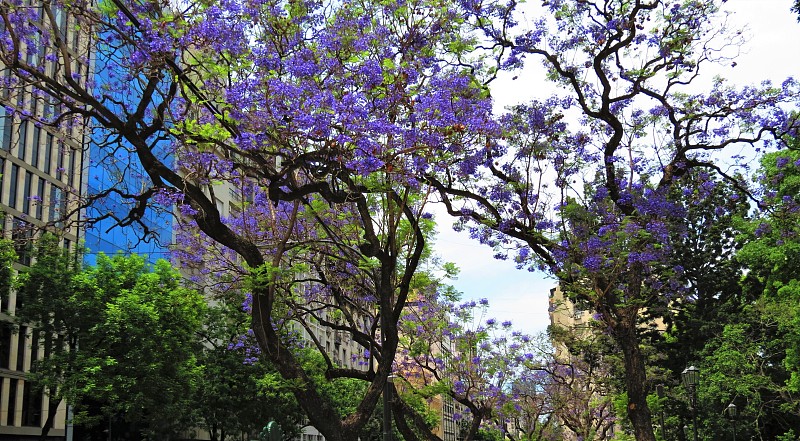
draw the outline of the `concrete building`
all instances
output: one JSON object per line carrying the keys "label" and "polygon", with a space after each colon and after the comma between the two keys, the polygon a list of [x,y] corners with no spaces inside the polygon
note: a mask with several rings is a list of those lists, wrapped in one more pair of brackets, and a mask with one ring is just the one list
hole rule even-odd
{"label": "concrete building", "polygon": [[[13,270],[19,270],[31,264],[33,240],[43,231],[57,232],[65,248],[73,248],[80,238],[76,195],[83,189],[86,128],[80,121],[55,127],[45,123],[57,110],[57,105],[41,96],[34,95],[29,87],[18,86],[12,81],[9,70],[0,63],[0,74],[3,80],[0,95],[0,205],[3,215],[0,226],[5,237],[13,240],[18,257]],[[43,349],[38,347],[35,329],[25,324],[14,324],[14,315],[23,300],[12,290],[3,294],[0,304],[0,439],[20,439],[39,436],[46,416],[52,406],[57,406],[56,419],[50,436],[65,436],[66,404],[50,401],[42,391],[35,388],[26,379],[32,362],[44,356]],[[90,69],[88,58],[89,41],[85,36],[76,32],[72,20],[57,7],[53,12],[74,60],[73,71],[85,79]],[[49,72],[56,72],[57,64],[47,57],[53,49],[42,46],[33,50],[24,50],[27,56],[25,62]]]}
{"label": "concrete building", "polygon": [[[567,331],[572,335],[578,338],[587,338],[591,336],[592,330],[592,312],[576,304],[565,295],[559,285],[550,290],[548,311],[551,323],[551,336],[557,335],[559,330]],[[558,359],[569,359],[569,351],[563,341],[552,341]]]}

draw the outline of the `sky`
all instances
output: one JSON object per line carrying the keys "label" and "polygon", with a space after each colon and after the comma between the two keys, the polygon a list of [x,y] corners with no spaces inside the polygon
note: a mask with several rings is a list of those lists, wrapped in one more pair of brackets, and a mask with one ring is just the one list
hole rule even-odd
{"label": "sky", "polygon": [[[452,221],[444,214],[437,214],[439,234],[433,249],[444,261],[455,263],[461,271],[457,280],[452,281],[452,285],[463,294],[464,299],[489,299],[489,311],[486,317],[513,321],[513,329],[532,334],[545,331],[549,324],[548,307],[548,296],[550,289],[556,286],[556,280],[542,273],[531,273],[525,270],[517,270],[513,262],[495,260],[490,248],[470,239],[466,233],[457,233],[451,229]],[[768,79],[779,85],[788,76],[800,76],[800,25],[797,21],[797,15],[790,12],[792,0],[727,0],[722,9],[731,12],[729,23],[743,29],[748,41],[737,60],[735,67],[727,64],[708,71],[704,78],[710,82],[714,75],[720,75],[739,85],[756,84]],[[542,77],[535,67],[521,73],[512,74],[519,77],[515,82],[510,75],[500,77],[492,92],[497,110],[525,99],[548,95],[540,91],[548,86],[543,83],[538,89],[535,82]]]}

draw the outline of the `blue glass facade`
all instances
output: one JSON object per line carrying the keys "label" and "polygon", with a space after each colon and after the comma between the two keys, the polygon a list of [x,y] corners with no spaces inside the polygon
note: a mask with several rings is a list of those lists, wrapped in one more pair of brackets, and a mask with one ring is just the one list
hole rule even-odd
{"label": "blue glass facade", "polygon": [[[126,221],[137,201],[122,196],[121,194],[135,195],[151,187],[151,181],[140,165],[131,145],[123,138],[104,129],[95,126],[91,137],[86,175],[87,195],[91,197],[110,188],[117,190],[120,194],[114,192],[96,200],[85,212],[85,219],[93,220],[85,228],[86,263],[94,264],[97,254],[102,252],[108,255],[136,253],[145,257],[148,262],[153,263],[160,258],[169,259],[169,245],[172,241],[173,220],[170,207],[147,207],[137,222]],[[136,105],[139,100],[139,82],[137,78],[125,78],[125,72],[117,66],[113,57],[122,55],[99,47],[95,61],[96,85],[125,84],[112,93],[107,90],[115,90],[113,86],[103,92],[107,95],[111,94],[114,102],[119,103],[108,107],[116,107],[117,112],[131,114],[126,104]],[[168,155],[168,141],[154,141],[150,144],[156,154]],[[105,46],[109,42],[101,41],[97,46]]]}

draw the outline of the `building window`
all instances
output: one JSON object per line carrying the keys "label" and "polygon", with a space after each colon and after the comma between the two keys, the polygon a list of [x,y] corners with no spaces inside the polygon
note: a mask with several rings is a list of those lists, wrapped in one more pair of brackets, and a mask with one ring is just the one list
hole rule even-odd
{"label": "building window", "polygon": [[41,424],[43,395],[41,389],[33,387],[30,382],[26,381],[23,387],[22,421],[22,426],[26,426],[39,427]]}
{"label": "building window", "polygon": [[[7,68],[2,70],[3,84],[8,85],[8,87],[0,87],[0,98],[5,99],[3,100],[9,101],[10,99],[11,79],[10,81],[11,75],[11,70]],[[0,29],[4,29],[1,25]]]}
{"label": "building window", "polygon": [[31,353],[30,357],[31,359],[31,363],[35,362],[40,359],[39,356],[39,345],[42,331],[34,328],[32,331],[31,346]]}
{"label": "building window", "polygon": [[41,130],[39,126],[34,125],[33,132],[32,146],[32,150],[31,165],[37,168],[39,167],[39,154],[40,150]]}
{"label": "building window", "polygon": [[8,203],[9,207],[16,209],[17,207],[17,193],[19,169],[19,165],[13,163],[11,167],[10,179],[9,198]]}
{"label": "building window", "polygon": [[23,189],[23,207],[22,209],[23,213],[27,215],[30,214],[31,190],[33,175],[30,171],[26,171]]}
{"label": "building window", "polygon": [[26,153],[27,141],[28,121],[22,121],[20,124],[19,129],[18,148],[17,155],[20,160],[25,161]]}
{"label": "building window", "polygon": [[[49,96],[44,96],[43,113],[43,119],[47,121],[51,121],[54,117],[53,112],[54,107]],[[54,76],[55,72],[54,66],[56,65],[55,61],[50,63],[51,68],[51,72],[50,77]]]}
{"label": "building window", "polygon": [[49,222],[55,222],[59,217],[59,210],[62,192],[62,191],[59,187],[55,185],[51,185],[50,193],[49,218]]}
{"label": "building window", "polygon": [[44,164],[44,172],[47,174],[51,174],[52,152],[54,145],[54,137],[52,134],[48,133],[46,137],[45,153]]}
{"label": "building window", "polygon": [[56,4],[52,4],[52,12],[58,27],[60,35],[62,41],[67,41],[67,15],[60,6]]}
{"label": "building window", "polygon": [[10,369],[10,354],[12,331],[12,325],[7,322],[0,322],[0,368],[5,369]]}
{"label": "building window", "polygon": [[17,351],[16,370],[21,372],[24,371],[25,358],[26,350],[26,341],[27,327],[23,326],[20,326],[18,331],[17,338]]}
{"label": "building window", "polygon": [[[45,192],[45,179],[38,177],[38,186],[36,196],[36,218],[43,221],[43,200]],[[3,184],[0,180],[0,186]]]}
{"label": "building window", "polygon": [[4,106],[0,106],[0,143],[3,143],[0,146],[3,150],[9,150],[11,146],[11,139],[13,119],[12,115],[8,115],[6,110]]}
{"label": "building window", "polygon": [[67,148],[65,147],[63,143],[59,142],[58,147],[59,147],[58,156],[58,163],[56,171],[56,179],[62,180],[64,169],[64,157],[66,153]]}
{"label": "building window", "polygon": [[7,412],[7,426],[14,426],[16,410],[16,397],[18,380],[11,378],[9,382],[10,383],[9,392]]}
{"label": "building window", "polygon": [[68,183],[70,187],[74,187],[74,180],[76,173],[75,174],[76,163],[76,159],[78,152],[77,150],[72,150],[70,153],[70,157],[69,168]]}

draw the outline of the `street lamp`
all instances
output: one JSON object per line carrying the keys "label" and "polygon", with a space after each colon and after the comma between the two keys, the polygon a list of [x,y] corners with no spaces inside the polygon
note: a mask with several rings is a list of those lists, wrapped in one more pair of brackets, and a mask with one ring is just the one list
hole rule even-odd
{"label": "street lamp", "polygon": [[390,406],[391,400],[391,386],[396,375],[390,374],[385,383],[383,393],[383,430],[384,428],[383,437],[383,441],[391,441],[391,410]]}
{"label": "street lamp", "polygon": [[734,403],[730,403],[724,411],[728,419],[730,419],[732,423],[733,429],[733,441],[736,441],[736,423],[737,411],[737,407]]}
{"label": "street lamp", "polygon": [[662,439],[666,441],[665,420],[665,416],[663,399],[665,396],[664,388],[662,384],[658,384],[656,387],[656,393],[659,399],[660,415],[661,431]]}
{"label": "street lamp", "polygon": [[696,392],[696,387],[699,383],[699,369],[694,366],[690,366],[682,372],[682,382],[689,392],[693,418],[693,440],[698,441],[697,413]]}

